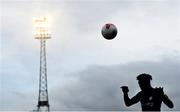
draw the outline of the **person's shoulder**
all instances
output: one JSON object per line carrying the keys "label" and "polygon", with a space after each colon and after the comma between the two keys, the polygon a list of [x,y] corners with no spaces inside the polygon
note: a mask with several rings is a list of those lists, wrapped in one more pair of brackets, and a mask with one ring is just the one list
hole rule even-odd
{"label": "person's shoulder", "polygon": [[152,89],[155,91],[163,91],[163,87],[156,87]]}
{"label": "person's shoulder", "polygon": [[153,88],[153,93],[156,95],[164,95],[163,87],[155,87],[157,88]]}
{"label": "person's shoulder", "polygon": [[140,91],[135,95],[140,96],[142,95],[142,91]]}

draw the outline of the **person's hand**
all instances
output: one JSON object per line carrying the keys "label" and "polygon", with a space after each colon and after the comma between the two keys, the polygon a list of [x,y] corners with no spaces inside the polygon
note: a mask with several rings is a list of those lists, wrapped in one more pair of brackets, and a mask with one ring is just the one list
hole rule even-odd
{"label": "person's hand", "polygon": [[123,93],[128,93],[129,91],[128,86],[121,86],[120,88],[122,89]]}

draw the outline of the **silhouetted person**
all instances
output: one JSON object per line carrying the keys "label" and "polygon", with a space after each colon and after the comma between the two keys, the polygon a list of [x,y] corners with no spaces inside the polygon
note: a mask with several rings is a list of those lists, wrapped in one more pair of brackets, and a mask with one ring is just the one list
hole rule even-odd
{"label": "silhouetted person", "polygon": [[152,88],[151,83],[150,85],[150,80],[152,80],[152,76],[148,74],[143,73],[143,74],[138,75],[137,78],[139,86],[141,89],[141,91],[135,95],[135,96],[130,99],[128,95],[129,90],[127,86],[123,86],[121,87],[124,94],[124,101],[126,106],[130,106],[140,101],[142,109],[142,111],[160,111],[161,105],[161,104],[163,101],[165,105],[166,104],[169,108],[173,108],[173,106],[174,106],[172,102],[168,97],[168,96],[164,94],[163,89],[163,88],[159,87],[161,88]]}

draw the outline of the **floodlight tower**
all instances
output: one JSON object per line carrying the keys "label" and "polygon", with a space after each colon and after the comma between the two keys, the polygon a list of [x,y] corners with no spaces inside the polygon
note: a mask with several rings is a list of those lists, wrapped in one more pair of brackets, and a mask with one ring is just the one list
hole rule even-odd
{"label": "floodlight tower", "polygon": [[48,21],[46,17],[42,17],[44,18],[38,18],[34,19],[35,27],[36,31],[35,32],[35,39],[39,39],[40,41],[40,64],[39,81],[39,93],[38,100],[37,111],[39,112],[44,111],[49,112],[50,110],[50,108],[48,96],[47,77],[47,73],[46,58],[46,40],[49,39],[50,39],[50,34],[48,30]]}

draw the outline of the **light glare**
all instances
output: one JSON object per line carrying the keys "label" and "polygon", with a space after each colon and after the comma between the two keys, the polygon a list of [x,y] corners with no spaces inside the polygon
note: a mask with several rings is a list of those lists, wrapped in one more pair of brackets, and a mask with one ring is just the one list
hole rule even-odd
{"label": "light glare", "polygon": [[48,29],[49,25],[48,18],[46,17],[42,17],[40,18],[35,18],[33,19],[35,30],[35,38],[38,39],[49,39],[50,37],[50,33]]}

